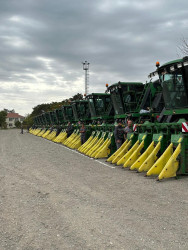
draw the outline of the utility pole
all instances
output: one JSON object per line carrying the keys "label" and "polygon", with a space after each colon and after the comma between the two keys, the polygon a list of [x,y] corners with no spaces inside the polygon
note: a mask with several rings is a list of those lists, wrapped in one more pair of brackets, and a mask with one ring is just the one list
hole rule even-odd
{"label": "utility pole", "polygon": [[83,66],[83,70],[85,70],[85,95],[87,95],[89,91],[89,66],[90,62],[89,64],[86,60],[85,62],[82,62]]}

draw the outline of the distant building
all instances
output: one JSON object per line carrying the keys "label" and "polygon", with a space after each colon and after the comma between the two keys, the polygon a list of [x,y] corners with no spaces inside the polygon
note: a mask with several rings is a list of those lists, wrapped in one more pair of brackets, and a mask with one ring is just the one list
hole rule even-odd
{"label": "distant building", "polygon": [[25,117],[22,116],[17,113],[8,113],[6,118],[7,128],[12,128],[16,127],[15,124],[16,120],[17,121],[23,122],[25,118]]}

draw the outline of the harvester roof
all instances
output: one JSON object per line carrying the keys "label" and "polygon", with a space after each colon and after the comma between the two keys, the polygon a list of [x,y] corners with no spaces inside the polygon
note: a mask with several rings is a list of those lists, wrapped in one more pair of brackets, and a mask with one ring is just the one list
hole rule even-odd
{"label": "harvester roof", "polygon": [[181,68],[183,66],[187,66],[188,64],[188,57],[185,57],[181,59],[175,59],[177,60],[170,61],[166,63],[161,66],[158,67],[157,70],[151,73],[150,73],[148,77],[150,78],[155,76],[159,73],[157,72],[162,72],[162,71],[166,72],[166,70],[174,71],[175,68]]}
{"label": "harvester roof", "polygon": [[178,63],[184,62],[183,61],[183,59],[175,59],[177,60],[173,60],[166,63],[160,66],[162,67],[173,64]]}
{"label": "harvester roof", "polygon": [[96,96],[109,96],[111,94],[105,93],[92,93],[88,95],[87,96],[87,97]]}
{"label": "harvester roof", "polygon": [[73,107],[70,105],[62,105],[62,109],[64,107]]}
{"label": "harvester roof", "polygon": [[115,83],[108,87],[108,91],[113,91],[118,88],[127,87],[131,87],[132,85],[133,88],[137,86],[143,86],[143,83],[141,82],[117,82],[119,83]]}
{"label": "harvester roof", "polygon": [[87,103],[89,101],[85,100],[75,100],[71,101],[71,103]]}
{"label": "harvester roof", "polygon": [[112,86],[123,85],[143,85],[143,83],[141,82],[117,82],[119,83],[115,83],[109,86],[109,88],[114,87]]}

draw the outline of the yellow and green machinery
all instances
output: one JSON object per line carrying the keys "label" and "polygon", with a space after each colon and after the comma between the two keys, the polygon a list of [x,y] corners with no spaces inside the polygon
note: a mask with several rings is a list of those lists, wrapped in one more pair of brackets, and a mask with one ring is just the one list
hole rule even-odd
{"label": "yellow and green machinery", "polygon": [[[54,111],[43,113],[35,118],[35,127],[29,131],[36,135],[61,143],[86,155],[93,158],[107,158],[107,162],[120,166],[124,169],[129,169],[139,173],[144,172],[144,176],[157,176],[157,180],[161,180],[165,178],[176,177],[179,175],[188,173],[188,161],[187,157],[188,153],[188,122],[188,56],[181,59],[169,62],[161,66],[157,63],[157,69],[149,75],[151,80],[145,84],[138,82],[118,82],[108,87],[106,93],[93,93],[89,95],[83,100],[73,101],[70,105],[66,105],[61,108]],[[127,118],[133,120],[135,124],[133,133],[127,134],[127,139],[117,151],[113,133],[116,119],[122,119],[125,127]],[[87,140],[82,146],[81,144],[78,121],[84,121],[87,129]],[[69,121],[73,124],[74,130],[71,136],[67,138],[66,125]],[[153,77],[158,77],[154,81]]]}
{"label": "yellow and green machinery", "polygon": [[[165,178],[176,177],[179,175],[188,173],[188,163],[187,159],[188,147],[188,140],[187,142],[188,135],[186,132],[187,121],[188,117],[188,59],[186,56],[185,58],[169,62],[161,66],[157,62],[157,70],[149,75],[150,77],[159,76],[159,83],[161,84],[164,103],[164,107],[157,119],[154,123],[146,122],[143,124],[137,124],[137,130],[133,134],[129,135],[128,140],[112,155],[107,160],[107,161],[138,172],[145,172],[145,176],[157,176],[157,180],[161,180]],[[137,137],[135,144],[131,139]]]}

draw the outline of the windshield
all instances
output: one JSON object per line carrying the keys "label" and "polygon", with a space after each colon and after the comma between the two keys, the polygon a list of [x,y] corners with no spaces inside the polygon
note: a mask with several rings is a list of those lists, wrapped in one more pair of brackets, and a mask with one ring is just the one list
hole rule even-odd
{"label": "windshield", "polygon": [[106,96],[108,97],[103,96],[105,97],[95,99],[96,109],[96,110],[97,115],[101,115],[100,116],[105,114],[110,102],[110,97]]}
{"label": "windshield", "polygon": [[52,123],[57,124],[58,120],[57,122],[57,118],[55,112],[50,112],[50,115]]}
{"label": "windshield", "polygon": [[64,121],[71,121],[73,118],[73,111],[72,106],[64,106],[63,108],[62,106],[63,118],[64,116]]}
{"label": "windshield", "polygon": [[75,102],[73,105],[72,103],[72,107],[75,120],[78,120],[78,115],[77,110]]}
{"label": "windshield", "polygon": [[128,85],[128,84],[125,86],[121,86],[121,88],[116,88],[111,91],[111,96],[113,105],[115,112],[116,115],[121,115],[127,113],[125,112],[130,112],[135,110],[138,102],[138,100],[141,94],[143,89],[143,85]]}
{"label": "windshield", "polygon": [[51,124],[50,114],[49,113],[45,113],[45,117],[46,117],[47,124]]}
{"label": "windshield", "polygon": [[89,107],[91,114],[92,117],[95,117],[96,115],[94,104],[94,103],[93,99],[89,98]]}
{"label": "windshield", "polygon": [[56,110],[56,112],[58,119],[59,123],[63,123],[63,115],[62,110]]}
{"label": "windshield", "polygon": [[80,103],[79,106],[79,114],[80,118],[84,118],[86,112],[86,108],[84,103]]}
{"label": "windshield", "polygon": [[173,108],[173,109],[178,108],[183,108],[188,106],[187,97],[185,88],[184,84],[184,80],[182,74],[181,69],[178,70],[172,73],[162,74],[160,74],[160,79],[162,84],[163,90],[163,95],[165,103],[165,107],[168,109]]}
{"label": "windshield", "polygon": [[43,124],[47,124],[47,122],[44,114],[41,115],[42,122]]}
{"label": "windshield", "polygon": [[67,107],[66,112],[65,110],[66,113],[66,115],[69,121],[70,120],[74,117],[72,117],[73,115],[72,107],[70,106],[71,107]]}
{"label": "windshield", "polygon": [[92,118],[93,117],[106,115],[106,111],[107,113],[109,108],[111,110],[110,104],[112,107],[111,102],[110,96],[95,96],[91,98],[89,98],[89,107]]}
{"label": "windshield", "polygon": [[104,113],[104,103],[102,99],[97,98],[95,101],[96,107],[96,111],[98,115],[102,114],[103,111]]}

